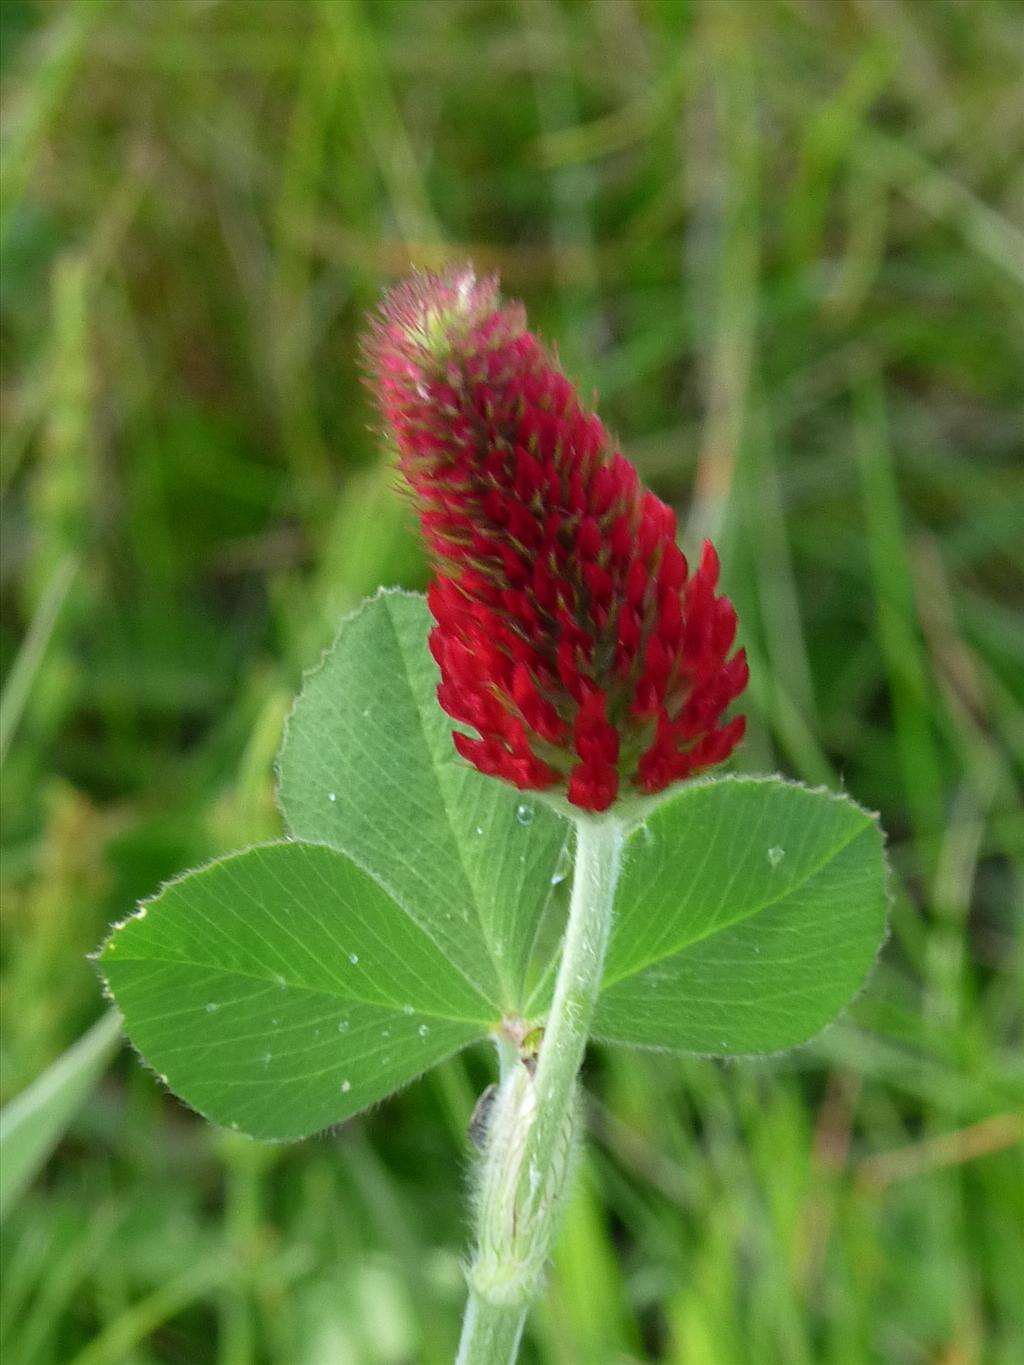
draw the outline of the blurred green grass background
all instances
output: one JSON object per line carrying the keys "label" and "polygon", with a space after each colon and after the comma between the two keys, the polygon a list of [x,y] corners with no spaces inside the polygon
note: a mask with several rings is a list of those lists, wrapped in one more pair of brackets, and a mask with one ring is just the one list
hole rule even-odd
{"label": "blurred green grass background", "polygon": [[[751,1065],[597,1051],[588,1066],[592,1140],[545,1301],[530,1318],[526,1365],[866,1365],[1014,1365],[1024,1359],[1024,1084],[1021,939],[1024,733],[1024,119],[1024,7],[999,0],[398,0],[3,0],[2,344],[4,1096],[19,1094],[102,1013],[89,952],[111,922],[180,868],[277,831],[271,768],[289,698],[346,610],[380,583],[424,584],[424,563],[374,436],[355,356],[365,311],[407,265],[470,259],[523,299],[657,492],[680,510],[687,551],[714,533],[753,664],[742,766],[844,787],[883,814],[894,867],[894,931],[870,987],[839,1025],[796,1055]],[[7,1365],[393,1365],[450,1361],[460,1318],[467,1118],[492,1064],[484,1051],[456,1060],[366,1118],[296,1148],[260,1147],[205,1127],[123,1052],[74,1116],[46,1168],[5,1212],[0,1342]]]}

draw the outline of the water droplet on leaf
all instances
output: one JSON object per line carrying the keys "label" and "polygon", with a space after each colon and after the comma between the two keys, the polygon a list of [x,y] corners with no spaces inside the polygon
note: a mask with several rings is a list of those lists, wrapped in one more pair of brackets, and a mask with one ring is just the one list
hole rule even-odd
{"label": "water droplet on leaf", "polygon": [[351,1089],[351,1083],[348,1079],[344,1079],[341,1083],[340,1088],[342,1094],[348,1093]]}
{"label": "water droplet on leaf", "polygon": [[353,952],[349,954],[349,960],[353,965],[358,964],[359,960],[359,955]]}
{"label": "water droplet on leaf", "polygon": [[521,802],[516,809],[516,819],[518,823],[524,826],[531,824],[534,818],[534,808]]}
{"label": "water droplet on leaf", "polygon": [[426,1038],[429,1033],[429,1027],[425,1022],[418,1027],[418,1033],[421,1038]]}
{"label": "water droplet on leaf", "polygon": [[328,792],[327,797],[328,801],[332,803],[336,802],[337,798],[335,792]]}
{"label": "water droplet on leaf", "polygon": [[767,858],[771,866],[775,867],[779,865],[785,856],[785,850],[778,846],[773,846],[767,850]]}
{"label": "water droplet on leaf", "polygon": [[219,1007],[216,1002],[208,1002],[205,1007],[207,1013],[211,1013],[216,1012]]}
{"label": "water droplet on leaf", "polygon": [[554,870],[551,877],[551,886],[558,885],[566,879],[572,867],[572,857],[568,845],[563,845]]}

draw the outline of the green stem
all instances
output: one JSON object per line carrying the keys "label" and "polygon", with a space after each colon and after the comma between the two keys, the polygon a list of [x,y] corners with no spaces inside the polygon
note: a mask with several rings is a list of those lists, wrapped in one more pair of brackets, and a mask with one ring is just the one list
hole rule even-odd
{"label": "green stem", "polygon": [[609,819],[597,820],[591,817],[577,821],[574,878],[567,929],[552,1003],[546,1024],[534,1079],[538,1110],[530,1141],[530,1156],[543,1170],[555,1164],[557,1150],[574,1107],[578,1075],[583,1059],[602,977],[612,918],[613,900],[618,879],[623,835],[621,825]]}
{"label": "green stem", "polygon": [[455,1365],[515,1365],[527,1311],[526,1307],[506,1308],[485,1302],[472,1290],[467,1301],[459,1350]]}
{"label": "green stem", "polygon": [[535,1068],[520,1060],[510,1064],[507,1046],[499,1045],[503,1076],[493,1107],[477,1188],[477,1252],[469,1273],[470,1291],[457,1365],[512,1365],[529,1303],[539,1294],[570,1185],[576,1139],[577,1082],[602,977],[624,830],[614,818],[578,817],[574,877],[567,928],[553,998]]}

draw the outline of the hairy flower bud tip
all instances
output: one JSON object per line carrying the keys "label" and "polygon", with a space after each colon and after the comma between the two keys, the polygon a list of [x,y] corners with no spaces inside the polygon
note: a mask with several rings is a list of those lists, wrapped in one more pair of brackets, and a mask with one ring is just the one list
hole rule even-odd
{"label": "hairy flower bud tip", "polygon": [[723,723],[722,714],[747,684],[745,652],[729,656],[737,625],[730,600],[716,594],[719,560],[709,541],[693,574],[676,542],[675,513],[641,485],[634,467],[617,451],[599,418],[586,410],[550,351],[527,330],[524,308],[501,300],[496,282],[464,269],[412,276],[389,292],[364,349],[372,385],[414,496],[436,575],[427,598],[436,623],[429,645],[441,672],[438,700],[448,715],[478,733],[453,735],[457,751],[478,769],[528,791],[561,787],[571,804],[588,811],[604,811],[625,788],[652,794],[725,759],[743,735],[743,717]]}

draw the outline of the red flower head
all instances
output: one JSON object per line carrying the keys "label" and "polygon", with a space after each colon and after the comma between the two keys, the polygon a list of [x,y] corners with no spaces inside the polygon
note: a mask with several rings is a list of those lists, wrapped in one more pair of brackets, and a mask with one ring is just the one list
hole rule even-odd
{"label": "red flower head", "polygon": [[634,467],[617,451],[597,415],[587,412],[550,351],[527,330],[523,305],[501,302],[496,279],[479,280],[467,269],[415,276],[391,290],[365,349],[373,385],[414,494],[437,575],[427,597],[436,622],[429,644],[440,669],[439,703],[451,718],[474,728],[479,737],[454,733],[457,751],[481,771],[533,791],[562,786],[571,804],[594,813],[609,808],[622,787],[650,795],[727,757],[744,732],[742,716],[721,724],[722,712],[746,685],[748,670],[743,650],[728,658],[737,624],[730,600],[715,594],[719,564],[708,541],[693,575],[676,543],[675,513],[640,484]]}

